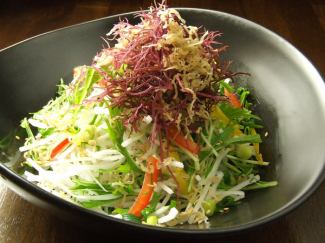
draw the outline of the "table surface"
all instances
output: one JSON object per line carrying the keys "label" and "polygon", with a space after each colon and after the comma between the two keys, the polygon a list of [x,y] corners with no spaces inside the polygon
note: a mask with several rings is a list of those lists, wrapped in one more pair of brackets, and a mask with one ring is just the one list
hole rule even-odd
{"label": "table surface", "polygon": [[[307,56],[324,75],[325,72],[325,2],[321,0],[304,1],[296,0],[279,0],[275,1],[265,0],[220,0],[216,1],[210,0],[179,0],[177,1],[169,1],[170,6],[177,6],[207,8],[235,14],[256,22],[272,30],[286,39],[293,44]],[[119,1],[99,0],[88,1],[84,0],[58,1],[30,0],[6,1],[2,0],[0,4],[0,49],[32,36],[51,30],[89,20],[148,7],[151,1],[139,1],[123,0]],[[37,207],[22,199],[0,182],[0,242],[108,242],[93,234],[80,229],[51,215],[45,210]],[[313,243],[325,241],[325,183],[323,183],[307,202],[290,214],[274,222],[248,232],[237,235],[218,238],[218,242],[288,242],[296,243],[300,242]],[[142,241],[150,242],[150,238]]]}

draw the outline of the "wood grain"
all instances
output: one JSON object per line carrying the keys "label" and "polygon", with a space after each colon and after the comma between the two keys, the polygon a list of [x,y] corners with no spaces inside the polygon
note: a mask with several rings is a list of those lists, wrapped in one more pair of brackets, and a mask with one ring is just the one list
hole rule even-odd
{"label": "wood grain", "polygon": [[[324,75],[325,72],[325,4],[323,0],[304,1],[298,0],[294,1],[284,0],[271,1],[265,0],[221,0],[217,1],[209,0],[177,0],[168,2],[170,6],[196,7],[213,9],[238,15],[256,22],[274,31],[292,43],[306,55]],[[118,13],[132,11],[148,7],[152,1],[139,1],[123,0],[117,1],[91,0],[51,1],[37,0],[5,1],[0,2],[0,49],[29,37],[54,29]],[[58,219],[47,212],[27,202],[8,189],[4,184],[0,181],[0,242],[109,242],[105,239]],[[233,236],[229,236],[215,239],[219,242],[271,242],[306,243],[320,243],[325,242],[325,184],[324,182],[314,195],[305,203],[295,211],[277,221],[245,233]],[[153,242],[149,238],[141,240],[141,242]],[[179,242],[188,242],[188,240],[178,239]]]}

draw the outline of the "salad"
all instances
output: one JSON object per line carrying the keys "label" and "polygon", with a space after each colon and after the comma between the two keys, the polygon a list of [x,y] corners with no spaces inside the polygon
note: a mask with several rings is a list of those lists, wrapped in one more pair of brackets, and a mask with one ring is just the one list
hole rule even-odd
{"label": "salad", "polygon": [[26,179],[59,197],[86,208],[117,218],[150,225],[171,226],[182,224],[209,224],[209,217],[215,214],[224,213],[244,199],[245,191],[276,186],[276,181],[261,181],[259,169],[270,164],[264,161],[258,145],[262,142],[258,129],[262,127],[261,119],[252,113],[252,100],[248,89],[234,85],[236,76],[246,74],[230,72],[230,62],[222,61],[219,56],[228,48],[217,40],[222,34],[216,31],[209,31],[193,26],[188,26],[177,10],[168,8],[163,3],[138,14],[140,22],[134,25],[125,19],[115,25],[107,35],[107,46],[95,56],[91,65],[75,67],[73,81],[67,85],[62,81],[58,88],[57,96],[39,111],[22,120],[21,125],[27,132],[26,142],[18,149],[23,153]]}

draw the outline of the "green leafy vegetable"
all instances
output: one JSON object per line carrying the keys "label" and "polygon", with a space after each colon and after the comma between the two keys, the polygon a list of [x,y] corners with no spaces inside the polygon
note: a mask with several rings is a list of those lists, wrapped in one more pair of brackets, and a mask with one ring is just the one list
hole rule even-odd
{"label": "green leafy vegetable", "polygon": [[234,144],[238,144],[255,143],[261,143],[262,141],[259,134],[255,134],[257,135],[246,135],[238,136],[230,138],[227,140],[225,142],[226,145]]}
{"label": "green leafy vegetable", "polygon": [[79,202],[79,204],[80,204],[86,208],[93,208],[103,206],[110,206],[115,204],[118,199],[117,197],[117,199],[107,200],[91,200]]}
{"label": "green leafy vegetable", "polygon": [[124,215],[122,214],[127,214],[129,209],[123,208],[115,208],[112,212],[112,214],[119,214]]}
{"label": "green leafy vegetable", "polygon": [[251,103],[247,100],[250,94],[250,90],[249,92],[246,88],[242,87],[239,87],[236,91],[236,92],[239,96],[240,100],[241,105],[242,104],[244,108],[249,109],[251,107],[252,103]]}
{"label": "green leafy vegetable", "polygon": [[274,187],[278,185],[278,182],[276,181],[268,181],[270,182],[264,181],[259,181],[255,183],[247,186],[242,189],[245,190],[251,190],[262,189],[272,187]]}
{"label": "green leafy vegetable", "polygon": [[148,216],[154,212],[159,201],[160,195],[158,193],[154,192],[154,193],[151,200],[150,204],[145,208],[142,210],[141,214],[146,221],[148,217]]}
{"label": "green leafy vegetable", "polygon": [[[80,80],[76,85],[73,102],[75,104],[81,104],[87,95],[89,95],[92,89],[93,84],[97,82],[102,78],[100,74],[93,68],[89,67],[87,67],[86,75],[84,79],[84,80]],[[84,83],[85,84],[80,83],[83,81]]]}
{"label": "green leafy vegetable", "polygon": [[26,129],[27,134],[28,138],[32,139],[34,140],[35,138],[31,129],[28,121],[27,118],[24,118],[21,123],[21,127]]}
{"label": "green leafy vegetable", "polygon": [[224,89],[227,89],[229,92],[233,93],[235,91],[234,87],[233,87],[228,83],[224,81],[226,80],[221,80],[219,86],[220,91],[223,95],[224,93]]}
{"label": "green leafy vegetable", "polygon": [[41,137],[46,137],[54,133],[55,132],[55,128],[48,128],[46,129],[38,129],[39,133],[43,136]]}
{"label": "green leafy vegetable", "polygon": [[117,108],[109,108],[110,114],[110,119],[106,119],[107,128],[107,132],[111,140],[115,146],[118,151],[125,156],[127,162],[132,170],[136,172],[142,172],[137,166],[134,161],[125,147],[122,147],[124,128],[121,121],[116,119],[115,120],[116,116],[120,114],[121,110]]}
{"label": "green leafy vegetable", "polygon": [[[74,177],[70,179],[76,184],[72,187],[71,186],[71,190],[80,190],[84,189],[89,190],[97,190],[98,193],[99,191],[105,194],[109,193],[107,192],[112,192],[115,188],[113,187],[109,184],[101,184],[101,186],[100,187],[97,183],[91,182]],[[102,187],[105,188],[106,191],[103,190]]]}
{"label": "green leafy vegetable", "polygon": [[136,223],[141,223],[141,219],[135,216],[136,215],[128,214],[123,214],[122,217],[124,220]]}
{"label": "green leafy vegetable", "polygon": [[216,204],[215,212],[219,212],[220,213],[224,212],[226,208],[229,208],[234,206],[238,204],[240,202],[235,201],[235,200],[232,196],[228,196],[224,198],[221,201]]}

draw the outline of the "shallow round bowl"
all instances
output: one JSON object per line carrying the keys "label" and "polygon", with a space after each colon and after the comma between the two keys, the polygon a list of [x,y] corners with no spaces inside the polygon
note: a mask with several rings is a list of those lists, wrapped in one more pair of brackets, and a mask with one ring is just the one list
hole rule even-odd
{"label": "shallow round bowl", "polygon": [[[131,223],[99,214],[69,203],[48,193],[27,181],[0,163],[0,174],[9,187],[28,200],[66,219],[106,232],[116,228],[120,229],[181,234],[219,234],[245,230],[265,223],[280,217],[295,208],[308,198],[321,182],[324,177],[325,153],[325,88],[322,78],[315,68],[301,53],[285,40],[268,30],[250,21],[225,13],[200,9],[180,9],[182,15],[189,25],[203,26],[209,30],[218,30],[224,33],[221,41],[229,45],[228,52],[222,57],[233,61],[233,70],[251,73],[245,81],[257,100],[256,112],[263,118],[265,127],[263,133],[269,134],[264,138],[263,149],[265,159],[271,162],[271,166],[263,171],[264,178],[280,182],[277,187],[249,193],[243,202],[226,214],[212,217],[210,228],[203,228],[196,225],[186,225],[170,228],[155,227]],[[20,119],[43,106],[55,93],[57,84],[61,77],[70,81],[72,68],[78,65],[90,64],[93,56],[101,49],[103,42],[100,38],[122,17],[132,18],[133,13],[127,13],[80,24],[51,32],[35,37],[0,51],[0,135],[3,135],[17,126]]]}

